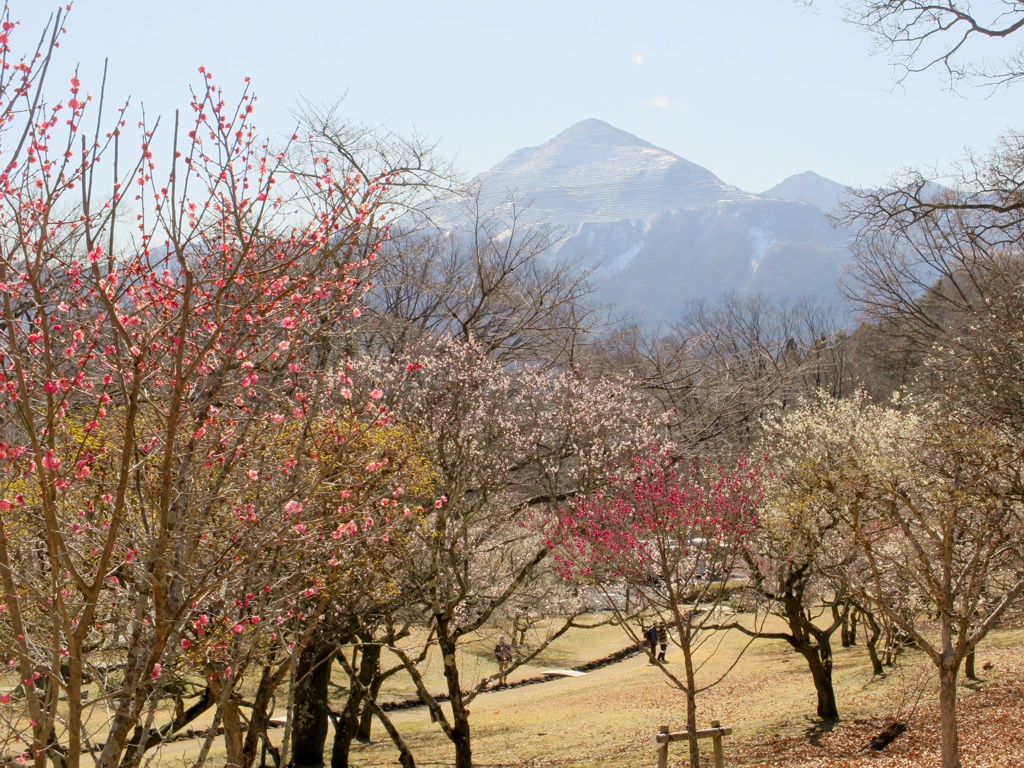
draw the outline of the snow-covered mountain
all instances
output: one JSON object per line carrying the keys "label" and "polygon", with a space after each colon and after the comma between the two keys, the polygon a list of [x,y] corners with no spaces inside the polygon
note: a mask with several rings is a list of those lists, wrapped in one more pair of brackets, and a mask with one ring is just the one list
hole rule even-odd
{"label": "snow-covered mountain", "polygon": [[[833,304],[840,301],[834,285],[848,256],[850,233],[833,229],[825,213],[835,207],[845,187],[810,172],[791,177],[762,195],[747,193],[722,181],[709,170],[599,120],[580,121],[543,145],[518,150],[472,181],[479,188],[480,210],[501,210],[513,200],[523,220],[557,225],[568,234],[553,258],[577,258],[594,271],[599,298],[654,323],[678,318],[688,300],[719,297],[727,293],[759,293],[778,298],[814,297]],[[456,206],[443,206],[436,218],[454,229],[460,224]]]}
{"label": "snow-covered mountain", "polygon": [[835,211],[847,194],[847,187],[817,174],[812,171],[807,171],[789,177],[765,192],[760,193],[760,197],[804,202],[817,207],[826,212]]}
{"label": "snow-covered mountain", "polygon": [[589,119],[573,125],[543,145],[517,150],[473,181],[482,189],[484,208],[498,207],[512,197],[519,200],[530,199],[527,218],[575,225],[587,223],[642,219],[662,212],[695,208],[722,202],[754,199],[751,195],[725,183],[708,170],[702,167],[599,120]]}

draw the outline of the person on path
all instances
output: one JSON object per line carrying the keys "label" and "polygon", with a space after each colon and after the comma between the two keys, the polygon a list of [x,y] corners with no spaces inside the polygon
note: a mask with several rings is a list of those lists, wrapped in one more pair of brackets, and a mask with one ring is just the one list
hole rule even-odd
{"label": "person on path", "polygon": [[654,664],[656,654],[658,638],[658,628],[653,624],[645,633],[645,639],[649,656],[649,663]]}
{"label": "person on path", "polygon": [[657,657],[658,661],[665,662],[668,642],[668,630],[666,624],[664,622],[657,624],[656,631],[657,640],[660,650]]}
{"label": "person on path", "polygon": [[499,671],[498,684],[503,686],[507,684],[507,677],[508,669],[512,662],[513,652],[512,646],[507,642],[505,637],[501,636],[494,649],[494,653]]}

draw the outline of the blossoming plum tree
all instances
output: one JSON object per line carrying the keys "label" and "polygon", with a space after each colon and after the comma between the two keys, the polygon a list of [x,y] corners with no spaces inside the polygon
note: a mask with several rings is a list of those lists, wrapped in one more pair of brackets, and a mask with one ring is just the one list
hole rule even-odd
{"label": "blossoming plum tree", "polygon": [[550,577],[549,548],[528,515],[531,509],[552,508],[569,496],[590,490],[605,480],[608,468],[658,437],[659,425],[652,404],[624,378],[588,380],[571,371],[556,373],[500,364],[477,345],[447,338],[420,352],[380,360],[360,372],[382,382],[383,398],[395,423],[420,436],[421,450],[436,476],[425,503],[426,514],[412,514],[401,543],[407,555],[397,561],[393,578],[406,596],[407,610],[415,613],[442,655],[451,718],[428,691],[411,652],[399,653],[420,694],[455,748],[455,763],[461,768],[473,765],[468,704],[488,680],[466,691],[456,652],[460,643],[500,615],[528,604]]}
{"label": "blossoming plum tree", "polygon": [[[772,501],[782,511],[809,522],[815,517],[804,512],[808,507],[828,505],[849,549],[855,550],[862,562],[837,574],[860,600],[872,605],[918,644],[936,668],[940,682],[941,746],[943,768],[960,767],[956,718],[956,676],[962,662],[1024,591],[1019,543],[1022,521],[1020,505],[1013,485],[1018,482],[1015,444],[1006,441],[999,432],[932,405],[920,405],[914,413],[883,408],[857,397],[843,401],[823,401],[785,415],[774,428],[775,463],[791,484]],[[816,533],[805,525],[811,546]]]}
{"label": "blossoming plum tree", "polygon": [[[640,619],[670,626],[683,657],[683,675],[676,675],[651,653],[651,659],[686,696],[687,728],[692,735],[697,731],[696,695],[721,681],[721,674],[697,681],[705,661],[695,656],[714,633],[715,609],[728,593],[726,586],[758,527],[758,510],[761,492],[759,467],[741,459],[734,468],[673,465],[665,450],[654,449],[634,457],[632,463],[607,488],[583,497],[554,515],[548,533],[561,574],[597,589],[604,597],[605,607],[617,613],[622,625],[637,643],[644,643],[616,586],[643,596]],[[689,741],[691,767],[700,765],[696,737]]]}
{"label": "blossoming plum tree", "polygon": [[[340,174],[325,158],[313,157],[302,180],[278,172],[284,155],[259,138],[250,120],[255,98],[247,89],[232,103],[205,72],[191,104],[192,118],[171,125],[166,169],[158,169],[154,128],[140,122],[138,151],[131,151],[125,109],[108,130],[83,128],[91,106],[76,76],[58,101],[47,99],[44,79],[63,32],[58,12],[37,51],[19,60],[10,47],[17,28],[4,10],[0,42],[0,410],[0,657],[19,690],[0,699],[0,750],[41,767],[47,762],[77,768],[86,750],[98,766],[134,765],[161,734],[151,714],[178,674],[203,673],[229,735],[229,755],[240,755],[239,730],[230,728],[240,666],[258,647],[269,654],[294,652],[324,603],[333,568],[344,562],[359,534],[360,505],[385,485],[365,471],[367,456],[349,448],[352,435],[387,422],[377,405],[354,397],[345,363],[331,353],[386,232],[381,226],[385,180]],[[364,491],[346,504],[338,494],[351,486]],[[298,559],[321,563],[323,568],[295,570]]]}

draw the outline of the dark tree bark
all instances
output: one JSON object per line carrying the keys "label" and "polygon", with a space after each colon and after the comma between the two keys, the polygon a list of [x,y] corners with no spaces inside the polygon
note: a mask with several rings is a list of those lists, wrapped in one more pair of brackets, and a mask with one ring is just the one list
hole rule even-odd
{"label": "dark tree bark", "polygon": [[976,663],[976,652],[973,648],[966,656],[965,661],[965,676],[970,680],[977,680],[975,665]]}
{"label": "dark tree bark", "polygon": [[289,667],[288,663],[281,663],[277,667],[265,666],[262,671],[260,680],[254,697],[249,720],[249,724],[242,749],[242,759],[241,768],[251,768],[255,763],[257,755],[257,749],[262,741],[264,751],[268,748],[267,736],[270,720],[271,706],[276,688],[284,677]]}
{"label": "dark tree bark", "polygon": [[329,727],[328,686],[336,645],[329,643],[313,642],[301,653],[296,666],[296,683],[294,695],[291,758],[291,765],[297,768],[308,766],[323,766],[326,741]]}
{"label": "dark tree bark", "polygon": [[863,612],[864,619],[868,626],[869,630],[866,641],[866,646],[872,666],[873,675],[880,675],[884,674],[884,668],[877,651],[877,644],[881,634],[881,628],[872,613],[868,612]]}
{"label": "dark tree bark", "polygon": [[[379,719],[399,753],[398,761],[402,768],[415,768],[415,762],[411,751],[399,732],[383,710],[377,703],[374,695],[364,686],[360,678],[349,663],[344,655],[339,655],[338,660],[350,677],[355,688],[359,688],[362,699],[365,703],[365,708]],[[380,682],[384,677],[378,674],[374,677],[374,681]],[[436,702],[432,703],[436,706]]]}
{"label": "dark tree bark", "polygon": [[366,705],[365,698],[375,695],[371,686],[380,677],[379,671],[380,645],[375,642],[357,646],[360,650],[359,671],[356,679],[351,681],[349,695],[345,707],[340,714],[331,718],[335,729],[331,763],[332,768],[348,768],[351,743],[357,736],[361,723],[360,715],[368,713],[372,719],[373,710]]}
{"label": "dark tree bark", "polygon": [[373,699],[367,699],[367,705],[374,715],[376,715],[391,738],[399,753],[399,765],[403,768],[415,768],[414,758],[408,746],[386,714]]}
{"label": "dark tree bark", "polygon": [[831,648],[831,635],[842,625],[843,616],[833,609],[834,622],[825,629],[818,628],[813,622],[804,604],[803,596],[794,594],[793,598],[788,600],[787,615],[793,638],[798,642],[793,646],[805,657],[812,675],[817,695],[817,715],[825,720],[835,720],[839,718],[832,677],[833,665],[833,656]]}
{"label": "dark tree bark", "polygon": [[833,606],[833,622],[823,630],[815,625],[805,604],[805,569],[796,569],[786,582],[784,592],[776,597],[781,603],[790,632],[785,638],[794,649],[804,657],[812,676],[817,696],[817,716],[825,720],[835,720],[839,717],[832,677],[833,657],[831,646],[831,637],[842,624],[844,615]]}
{"label": "dark tree bark", "polygon": [[[141,727],[136,727],[131,738],[128,742],[121,763],[121,768],[129,768],[138,763],[145,752],[155,747],[193,721],[216,704],[216,697],[208,685],[199,700],[187,709],[184,708],[184,700],[179,697],[175,699],[175,714],[171,722],[161,728],[151,731],[147,734]],[[138,746],[145,736],[145,743],[140,751]]]}
{"label": "dark tree bark", "polygon": [[812,643],[802,643],[794,646],[806,660],[813,679],[817,697],[816,715],[824,720],[837,720],[839,717],[832,679],[832,660],[830,648],[819,645],[815,647]]}
{"label": "dark tree bark", "polygon": [[[355,736],[355,740],[368,743],[371,739],[374,712],[371,707],[367,706],[362,709],[360,716],[359,723]],[[385,679],[383,675],[378,674],[372,680],[369,687],[368,699],[375,702],[378,698],[381,687]]]}
{"label": "dark tree bark", "polygon": [[[778,592],[773,592],[763,580],[756,581],[755,587],[759,593],[775,602],[781,610],[781,614],[788,626],[788,632],[759,632],[747,629],[737,622],[727,625],[751,636],[769,639],[784,640],[805,659],[812,677],[817,697],[816,714],[824,720],[837,720],[839,716],[832,678],[833,660],[831,637],[843,625],[843,613],[836,604],[832,605],[832,623],[823,629],[816,625],[807,606],[806,589],[811,567],[809,562],[792,569],[780,584]],[[757,573],[756,565],[748,559],[752,572]]]}
{"label": "dark tree bark", "polygon": [[437,614],[436,619],[438,647],[442,654],[444,674],[452,712],[452,716],[450,732],[446,734],[455,748],[455,768],[473,768],[470,733],[469,712],[465,704],[456,657],[457,636],[450,626],[449,619],[442,614]]}

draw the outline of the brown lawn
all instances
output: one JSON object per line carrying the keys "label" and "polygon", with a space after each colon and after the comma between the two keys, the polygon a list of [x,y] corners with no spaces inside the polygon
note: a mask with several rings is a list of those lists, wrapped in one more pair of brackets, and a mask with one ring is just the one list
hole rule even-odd
{"label": "brown lawn", "polygon": [[[836,648],[835,681],[842,721],[826,728],[813,717],[815,697],[804,661],[779,641],[755,641],[724,681],[698,696],[699,724],[706,727],[714,718],[735,730],[725,741],[726,764],[732,768],[899,768],[939,766],[935,678],[921,652],[908,651],[898,667],[879,679],[872,676],[864,647]],[[486,693],[471,704],[474,755],[477,766],[564,766],[655,767],[656,761],[654,738],[660,724],[679,730],[684,719],[682,696],[645,657],[636,656],[581,676]],[[979,682],[964,681],[960,691],[961,740],[965,767],[976,768],[1024,766],[1024,629],[1008,629],[996,631],[978,651]],[[573,667],[604,656],[629,644],[621,629],[609,627],[571,633],[558,641],[535,664],[512,675],[512,680],[533,676],[546,669]],[[411,747],[419,766],[451,765],[452,749],[423,706],[392,712],[391,717]],[[362,767],[396,765],[396,752],[380,725],[376,723],[372,743],[354,747],[353,764]],[[493,638],[486,637],[465,647],[462,663],[468,684],[494,671]],[[721,673],[747,641],[735,632],[722,639],[713,655],[708,646],[700,676],[706,682]],[[196,739],[167,744],[150,765],[190,767],[200,744]],[[862,751],[869,739],[897,717],[908,720],[910,729],[880,754]],[[398,676],[383,693],[382,700],[399,700],[411,694],[411,685]],[[425,666],[429,688],[439,692],[443,689],[437,658],[430,658]],[[670,765],[683,765],[685,746],[677,744],[670,750]],[[668,657],[672,669],[679,667],[679,651],[670,649]],[[210,765],[222,764],[223,751],[215,746]]]}

